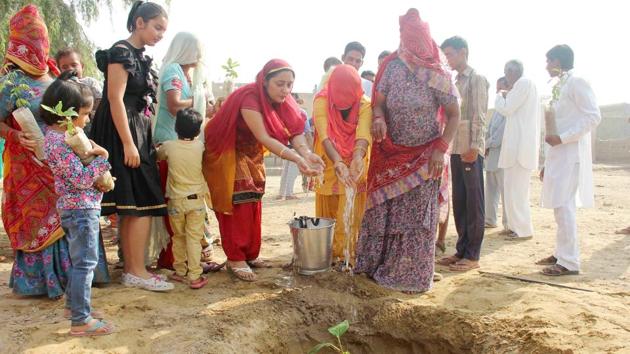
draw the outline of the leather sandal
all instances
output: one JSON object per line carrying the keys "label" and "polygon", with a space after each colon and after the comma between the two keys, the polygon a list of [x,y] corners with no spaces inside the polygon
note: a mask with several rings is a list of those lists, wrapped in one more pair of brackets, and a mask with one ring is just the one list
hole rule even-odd
{"label": "leather sandal", "polygon": [[449,266],[461,260],[462,259],[454,255],[453,255],[451,256],[444,257],[436,261],[436,264],[443,266]]}
{"label": "leather sandal", "polygon": [[558,262],[557,261],[556,257],[552,255],[552,256],[547,257],[535,262],[536,265],[549,266],[554,265]]}
{"label": "leather sandal", "polygon": [[553,265],[545,268],[540,272],[544,275],[549,276],[555,276],[574,275],[578,275],[580,271],[572,271],[558,264]]}

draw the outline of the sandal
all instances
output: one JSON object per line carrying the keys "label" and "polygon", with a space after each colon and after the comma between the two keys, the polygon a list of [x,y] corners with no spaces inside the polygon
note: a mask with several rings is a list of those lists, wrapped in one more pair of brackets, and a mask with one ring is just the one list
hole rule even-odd
{"label": "sandal", "polygon": [[449,270],[451,271],[460,272],[464,272],[479,268],[480,267],[478,261],[475,261],[467,259],[462,259],[454,263],[449,266]]}
{"label": "sandal", "polygon": [[212,245],[210,245],[202,249],[201,256],[201,261],[204,262],[212,262],[212,258],[214,254],[214,250]]}
{"label": "sandal", "polygon": [[246,261],[249,266],[253,268],[272,268],[272,265],[263,260],[259,259],[255,259],[255,260]]}
{"label": "sandal", "polygon": [[[226,267],[227,271],[233,276],[240,280],[248,282],[252,282],[256,280],[256,276],[255,274],[250,267],[236,268],[233,267],[228,264]],[[254,276],[253,277],[249,277],[246,275],[250,275],[250,274]]]}
{"label": "sandal", "polygon": [[458,257],[455,255],[451,255],[453,256],[444,257],[436,261],[436,264],[444,266],[449,266],[461,260],[462,259]]}
{"label": "sandal", "polygon": [[114,327],[110,324],[102,320],[97,320],[82,330],[73,330],[72,327],[69,334],[76,337],[93,336],[99,336],[112,334],[114,331]]}
{"label": "sandal", "polygon": [[555,264],[545,268],[540,272],[544,275],[549,276],[555,276],[574,275],[578,275],[580,271],[572,271],[558,264]]}
{"label": "sandal", "polygon": [[204,275],[210,272],[217,272],[221,270],[226,264],[226,262],[220,263],[220,264],[216,262],[212,261],[208,262],[202,262],[201,264],[203,271]]}
{"label": "sandal", "polygon": [[[104,314],[100,311],[96,310],[92,310],[90,314],[91,317],[98,320],[102,320],[104,318]],[[68,320],[71,320],[72,314],[71,315],[71,310],[67,308],[64,309],[63,317]]]}
{"label": "sandal", "polygon": [[536,265],[551,266],[556,264],[557,263],[557,259],[554,255],[547,257],[536,262],[535,263]]}
{"label": "sandal", "polygon": [[207,278],[200,276],[200,277],[195,280],[194,280],[189,283],[189,287],[192,289],[200,289],[207,285],[209,281]]}
{"label": "sandal", "polygon": [[433,277],[433,281],[436,282],[441,281],[443,279],[443,275],[439,273],[434,272]]}
{"label": "sandal", "polygon": [[169,280],[181,283],[186,283],[187,281],[185,277],[176,273],[172,273],[172,274],[168,276],[168,278]]}

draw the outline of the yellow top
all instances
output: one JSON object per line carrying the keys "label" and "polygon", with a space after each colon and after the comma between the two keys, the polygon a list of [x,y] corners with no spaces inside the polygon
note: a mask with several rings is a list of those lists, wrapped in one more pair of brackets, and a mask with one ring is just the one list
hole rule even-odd
{"label": "yellow top", "polygon": [[[323,141],[328,139],[327,131],[328,119],[328,102],[326,98],[320,97],[315,99],[313,107],[314,126],[317,133],[314,143],[314,152],[324,160],[325,164],[323,184],[317,187],[317,193],[324,195],[336,195],[345,194],[345,189],[342,183],[338,179],[335,172],[333,161],[328,158],[323,145]],[[363,96],[361,99],[358,124],[356,130],[356,135],[355,140],[363,139],[368,142],[367,152],[364,158],[364,166],[363,173],[358,182],[358,189],[360,192],[366,190],[367,173],[369,161],[369,155],[371,143],[371,133],[372,113],[371,102],[367,96]],[[345,161],[349,167],[350,161]]]}
{"label": "yellow top", "polygon": [[166,191],[165,196],[172,199],[183,198],[193,194],[204,195],[208,194],[208,188],[202,172],[202,158],[205,148],[203,143],[197,139],[190,141],[186,141],[177,139],[164,142],[157,151],[157,156],[159,160],[167,160],[168,164],[168,173]]}

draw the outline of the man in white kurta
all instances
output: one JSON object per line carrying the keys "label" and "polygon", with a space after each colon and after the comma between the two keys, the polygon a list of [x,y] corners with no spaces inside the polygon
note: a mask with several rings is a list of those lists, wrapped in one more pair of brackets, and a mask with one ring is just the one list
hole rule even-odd
{"label": "man in white kurta", "polygon": [[534,82],[522,76],[523,72],[523,65],[518,61],[512,60],[505,65],[505,73],[508,83],[513,88],[506,94],[498,93],[495,102],[495,110],[505,116],[505,125],[498,166],[504,170],[504,198],[508,227],[513,232],[506,237],[511,240],[519,240],[532,238],[533,232],[529,197],[531,174],[538,166],[538,154],[540,138],[540,116],[541,108]]}
{"label": "man in white kurta", "polygon": [[556,247],[554,255],[537,263],[550,265],[541,272],[546,275],[561,275],[578,274],[580,267],[580,257],[576,218],[576,203],[583,207],[592,207],[594,203],[591,142],[591,131],[601,122],[601,115],[592,89],[585,80],[573,74],[573,53],[567,45],[560,45],[551,49],[547,54],[547,69],[552,76],[559,76],[558,95],[551,108],[555,117],[556,134],[546,135],[545,140],[550,146],[546,154],[543,176],[542,207],[553,208],[557,226]]}

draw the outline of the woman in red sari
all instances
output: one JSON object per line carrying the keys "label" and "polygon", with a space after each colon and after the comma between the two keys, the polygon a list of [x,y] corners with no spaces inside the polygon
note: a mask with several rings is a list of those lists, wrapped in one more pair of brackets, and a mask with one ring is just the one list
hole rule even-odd
{"label": "woman in red sari", "polygon": [[368,199],[358,242],[356,273],[365,273],[382,286],[406,292],[423,292],[429,290],[433,283],[435,242],[436,229],[438,222],[438,196],[445,155],[459,122],[459,108],[456,89],[442,59],[441,53],[430,35],[428,24],[422,21],[416,9],[410,9],[405,15],[400,17],[400,45],[398,50],[386,58],[379,68],[372,97],[373,110],[372,133],[374,141],[368,175]]}
{"label": "woman in red sari", "polygon": [[[256,77],[256,82],[240,88],[230,95],[206,127],[205,136],[204,174],[210,190],[213,207],[218,220],[223,249],[228,259],[227,268],[236,277],[245,281],[253,281],[257,278],[250,267],[267,267],[265,263],[258,259],[261,243],[261,201],[265,187],[265,173],[263,161],[264,148],[285,159],[295,162],[304,175],[317,175],[323,171],[324,162],[309,149],[303,133],[305,122],[291,93],[295,76],[293,69],[284,60],[274,59],[266,64]],[[290,141],[295,150],[286,147]]]}

